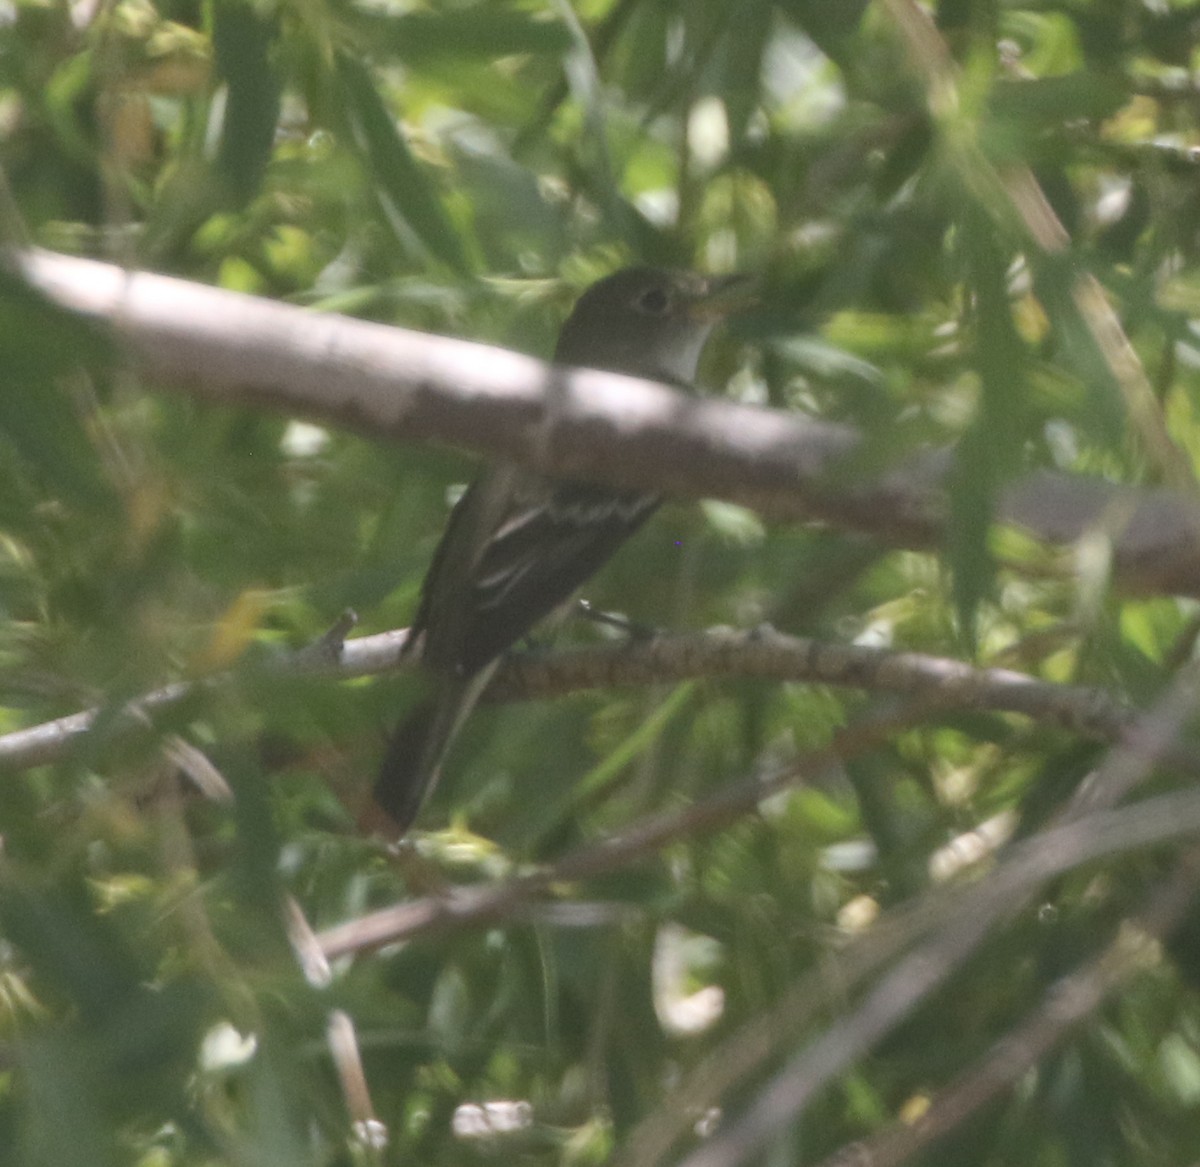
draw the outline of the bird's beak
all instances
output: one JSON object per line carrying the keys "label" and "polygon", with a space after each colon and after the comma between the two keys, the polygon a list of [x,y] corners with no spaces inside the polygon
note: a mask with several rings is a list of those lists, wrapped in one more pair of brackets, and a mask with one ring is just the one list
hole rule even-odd
{"label": "bird's beak", "polygon": [[745,273],[706,277],[688,304],[688,313],[693,319],[716,321],[749,307],[758,301],[752,277]]}

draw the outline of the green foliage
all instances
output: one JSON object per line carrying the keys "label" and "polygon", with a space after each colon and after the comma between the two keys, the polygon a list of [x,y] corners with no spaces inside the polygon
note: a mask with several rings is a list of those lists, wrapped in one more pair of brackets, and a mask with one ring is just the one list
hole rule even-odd
{"label": "green foliage", "polygon": [[[562,881],[486,925],[434,930],[336,966],[329,986],[309,984],[289,948],[285,896],[319,929],[452,884],[490,885],[831,744],[842,727],[892,710],[894,698],[760,680],[704,680],[481,709],[462,734],[415,851],[397,861],[357,836],[352,825],[409,682],[282,677],[257,667],[273,650],[314,642],[350,607],[367,633],[406,624],[454,492],[475,467],[441,450],[396,447],[168,395],[131,377],[114,342],[2,271],[0,289],[0,733],[96,706],[97,726],[65,759],[0,779],[0,1162],[8,1165],[623,1163],[662,1129],[675,1163],[719,1105],[732,1122],[788,1057],[857,1005],[864,988],[837,964],[841,948],[940,884],[969,882],[945,844],[1041,830],[1094,768],[1101,747],[997,713],[929,712],[842,764],[809,766],[807,784],[610,872]],[[839,0],[614,0],[393,3],[344,0],[124,0],[94,5],[12,0],[0,25],[0,224],[8,246],[31,242],[309,305],[546,354],[575,291],[631,259],[762,273],[762,300],[709,346],[705,381],[746,398],[860,426],[866,442],[830,479],[834,491],[889,471],[929,444],[955,445],[944,549],[892,551],[849,532],[771,526],[731,505],[669,506],[586,590],[592,604],[671,631],[770,623],[788,632],[972,659],[1151,703],[1194,652],[1194,602],[1118,595],[1107,580],[1102,531],[1069,569],[1036,576],[1047,560],[992,525],[1005,484],[1036,466],[1142,484],[1192,482],[1200,441],[1200,185],[1194,3],[948,0],[932,6],[947,60],[921,63],[889,6]],[[1037,1067],[918,1161],[1029,1164],[1190,1162],[1200,1144],[1196,941],[1192,924]],[[1157,853],[1090,868],[1044,888],[935,994],[811,1103],[770,1162],[812,1162],[921,1109],[1109,940],[1166,870]],[[353,1019],[387,1151],[355,1139],[326,1036],[334,1008]],[[231,669],[234,677],[126,733],[118,709],[147,688]],[[232,806],[180,794],[175,734],[200,749],[234,791]],[[1119,362],[1083,291],[1092,279],[1129,338]],[[1169,464],[1145,417],[1153,416],[1180,452]],[[555,644],[607,635],[573,621]],[[517,1130],[488,1129],[487,1115],[518,1114]]]}

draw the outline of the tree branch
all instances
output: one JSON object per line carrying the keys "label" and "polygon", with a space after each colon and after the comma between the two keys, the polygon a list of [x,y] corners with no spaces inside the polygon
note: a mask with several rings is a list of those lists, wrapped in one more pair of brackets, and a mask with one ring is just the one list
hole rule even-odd
{"label": "tree branch", "polygon": [[919,721],[926,711],[924,702],[914,702],[895,712],[872,716],[837,733],[831,746],[808,751],[771,775],[742,778],[685,807],[649,814],[619,833],[578,848],[554,864],[508,880],[477,886],[447,888],[434,895],[398,903],[325,930],[318,938],[328,959],[373,949],[434,930],[493,923],[510,917],[515,910],[557,886],[627,868],[654,855],[669,843],[697,837],[722,828],[753,809],[758,804],[845,760],[874,748]]}
{"label": "tree branch", "polygon": [[897,1121],[823,1159],[817,1167],[896,1167],[964,1123],[1001,1093],[1011,1090],[1022,1077],[1070,1036],[1074,1029],[1136,975],[1156,963],[1155,945],[1178,926],[1194,903],[1200,883],[1200,851],[1194,848],[1184,852],[1171,876],[1155,888],[1138,914],[1123,921],[1104,951],[1053,983],[1036,1006],[959,1077],[932,1097],[927,1108],[911,1122]]}
{"label": "tree branch", "polygon": [[[768,1062],[795,1047],[807,1027],[824,1014],[841,1010],[858,985],[949,916],[966,889],[943,885],[932,888],[921,897],[893,909],[831,954],[829,960],[799,978],[768,1008],[752,1016],[712,1048],[677,1082],[654,1110],[634,1130],[613,1167],[652,1167],[667,1162],[672,1149],[693,1126],[697,1114],[720,1104],[724,1095],[754,1079]],[[1106,952],[1056,983],[1045,996],[1046,1007],[1035,1009],[953,1085],[933,1096],[929,1110],[913,1123],[895,1123],[848,1145],[823,1161],[819,1167],[891,1167],[938,1136],[1012,1081],[1007,1075],[1018,1062],[1033,1064],[1046,1048],[1065,1038],[1089,1005],[1083,998],[1099,977],[1105,992],[1112,990],[1113,978],[1132,974],[1145,965],[1145,936],[1161,937],[1172,929],[1200,883],[1200,854],[1194,846],[1185,852],[1172,875],[1152,893],[1142,911],[1122,924]]]}
{"label": "tree branch", "polygon": [[[27,279],[58,303],[115,327],[135,368],[152,383],[211,401],[272,408],[383,439],[433,441],[527,464],[553,475],[582,478],[691,498],[720,497],[784,520],[815,520],[865,532],[893,546],[931,547],[941,539],[945,505],[941,484],[950,461],[943,450],[919,458],[873,481],[851,485],[830,478],[830,471],[861,443],[853,428],[721,399],[699,399],[655,383],[591,370],[567,370],[502,349],[325,314],[162,276],[46,252],[29,251],[19,261]],[[1184,492],[1115,486],[1106,482],[1040,471],[1014,484],[1001,500],[998,514],[1050,543],[1065,544],[1096,528],[1111,537],[1118,581],[1132,590],[1200,595],[1200,506]]]}
{"label": "tree branch", "polygon": [[[743,633],[725,629],[559,651],[513,654],[503,663],[487,693],[488,701],[506,702],[548,698],[591,689],[637,686],[699,678],[758,678],[887,692],[924,701],[933,712],[982,711],[1019,714],[1039,723],[1100,741],[1118,742],[1135,727],[1136,711],[1102,689],[1050,683],[1008,669],[976,668],[950,658],[812,640],[762,628]],[[265,668],[293,675],[309,674],[346,679],[395,671],[411,663],[402,653],[405,629],[336,642],[327,639],[266,664]],[[73,741],[92,727],[100,711],[90,710],[0,736],[0,770],[10,772],[55,761],[65,755]],[[131,730],[187,698],[198,685],[215,685],[233,679],[229,674],[194,683],[174,682],[127,704],[121,718]],[[1185,742],[1163,745],[1163,762],[1183,771],[1200,772],[1200,750]]]}
{"label": "tree branch", "polygon": [[1145,799],[1129,807],[1111,809],[1116,801],[1146,779],[1160,759],[1162,749],[1177,740],[1195,705],[1197,678],[1191,668],[1175,681],[1128,739],[1112,751],[1050,827],[1010,847],[988,878],[963,888],[938,931],[898,962],[867,994],[851,1013],[837,1020],[784,1066],[748,1106],[745,1113],[722,1128],[716,1137],[682,1161],[681,1167],[734,1167],[748,1159],[802,1114],[814,1093],[884,1037],[952,974],[1000,923],[1017,913],[1045,880],[1087,862],[1125,849],[1185,837],[1200,829],[1200,800],[1192,790]]}
{"label": "tree branch", "polygon": [[[862,1053],[938,986],[982,940],[992,925],[1021,907],[1025,896],[1049,878],[1104,857],[1185,838],[1200,831],[1200,791],[1190,789],[1154,797],[1120,809],[1101,809],[1045,830],[1014,847],[987,880],[958,890],[945,928],[873,990],[862,1008],[833,1026],[820,1040],[821,1053],[798,1057],[782,1077],[781,1095],[787,1094],[788,1115],[759,1101],[759,1116],[749,1119],[728,1142],[739,1147],[735,1154],[713,1153],[711,1166],[729,1167],[797,1113],[813,1090]],[[867,722],[844,735],[845,745],[810,752],[797,764],[767,779],[754,778],[732,784],[682,810],[651,814],[620,833],[578,849],[551,866],[503,882],[446,888],[439,893],[379,909],[323,931],[317,936],[327,960],[370,950],[435,930],[488,924],[507,918],[516,907],[558,885],[625,869],[674,842],[716,831],[748,810],[846,756],[874,746],[913,720],[910,712]],[[703,1152],[694,1164],[711,1167]]]}

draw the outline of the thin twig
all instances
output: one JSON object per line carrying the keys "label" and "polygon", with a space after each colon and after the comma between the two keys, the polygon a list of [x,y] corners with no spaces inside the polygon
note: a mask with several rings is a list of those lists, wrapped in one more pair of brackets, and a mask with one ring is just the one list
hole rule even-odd
{"label": "thin twig", "polygon": [[654,855],[670,843],[718,830],[769,798],[848,758],[873,748],[928,715],[928,702],[911,702],[899,710],[855,724],[839,732],[830,746],[808,752],[774,775],[741,780],[683,809],[655,813],[638,821],[619,834],[578,849],[550,866],[498,884],[447,889],[439,894],[397,904],[327,930],[318,937],[329,959],[401,941],[431,930],[479,925],[502,919],[554,886],[626,868]]}
{"label": "thin twig", "polygon": [[[1078,812],[1017,846],[985,882],[962,891],[944,929],[914,957],[910,957],[873,992],[863,1009],[831,1030],[850,1033],[838,1056],[844,1063],[880,1025],[885,1030],[938,984],[975,945],[994,921],[1022,906],[1023,897],[1047,878],[1103,856],[1178,838],[1200,829],[1200,791],[1192,790],[1160,796],[1120,810],[1099,807],[1100,800],[1127,788],[1136,769],[1144,774],[1156,760],[1156,735],[1148,733],[1127,750],[1117,750],[1096,777],[1090,797],[1072,803]],[[441,894],[394,905],[322,932],[319,939],[329,959],[403,940],[430,930],[495,922],[554,885],[620,870],[652,856],[668,844],[718,830],[771,797],[852,756],[864,752],[927,716],[927,703],[912,702],[893,714],[873,718],[839,733],[831,746],[811,752],[771,777],[743,780],[681,810],[649,815],[621,833],[575,851],[548,868],[495,885],[450,889]],[[739,1161],[714,1158],[713,1164]],[[845,1034],[829,1039],[841,1043]]]}

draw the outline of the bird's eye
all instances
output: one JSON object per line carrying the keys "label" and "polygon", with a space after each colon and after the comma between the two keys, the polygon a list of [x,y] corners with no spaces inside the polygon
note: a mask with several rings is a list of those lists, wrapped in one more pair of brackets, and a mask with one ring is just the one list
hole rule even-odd
{"label": "bird's eye", "polygon": [[660,316],[666,313],[670,305],[670,301],[666,292],[660,287],[654,286],[641,293],[636,302],[637,308],[645,314],[653,316]]}

